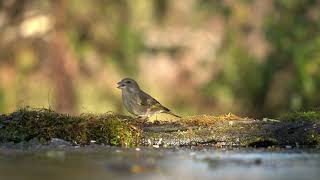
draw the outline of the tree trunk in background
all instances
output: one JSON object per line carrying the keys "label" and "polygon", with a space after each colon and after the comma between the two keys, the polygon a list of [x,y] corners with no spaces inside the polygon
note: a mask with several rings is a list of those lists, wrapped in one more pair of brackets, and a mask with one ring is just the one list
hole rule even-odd
{"label": "tree trunk in background", "polygon": [[65,10],[66,0],[58,0],[53,2],[53,12],[55,23],[55,29],[50,38],[49,46],[49,57],[51,72],[51,76],[54,87],[54,94],[55,98],[54,107],[56,111],[67,113],[74,113],[76,110],[76,99],[74,83],[72,78],[76,70],[76,62],[72,55],[66,39],[64,28],[65,24]]}

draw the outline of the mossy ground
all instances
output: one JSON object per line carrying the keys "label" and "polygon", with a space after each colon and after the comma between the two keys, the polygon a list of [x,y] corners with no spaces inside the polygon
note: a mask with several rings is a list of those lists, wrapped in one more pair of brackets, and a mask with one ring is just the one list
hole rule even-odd
{"label": "mossy ground", "polygon": [[298,111],[296,112],[286,113],[280,116],[279,118],[280,120],[293,121],[297,121],[301,120],[308,121],[320,121],[320,111]]}
{"label": "mossy ground", "polygon": [[35,138],[44,143],[48,142],[53,138],[59,138],[75,144],[86,145],[93,141],[99,144],[104,144],[120,146],[133,146],[159,144],[171,146],[211,144],[219,144],[245,146],[258,146],[291,145],[295,144],[308,145],[320,145],[320,112],[301,112],[289,113],[282,116],[276,121],[266,121],[240,117],[232,114],[217,116],[201,115],[191,116],[187,116],[180,119],[173,118],[168,121],[161,121],[157,120],[149,122],[143,122],[128,116],[120,115],[111,112],[103,114],[84,114],[77,116],[72,116],[55,112],[49,109],[42,109],[24,108],[10,114],[4,115],[0,115],[0,142],[17,142],[28,141]]}
{"label": "mossy ground", "polygon": [[[306,143],[318,145],[320,144],[320,133],[319,135],[320,127],[320,111],[317,111],[313,110],[311,111],[300,111],[288,113],[286,113],[279,117],[280,120],[294,125],[296,125],[291,128],[288,129],[288,134],[292,135],[297,134],[297,136],[302,136],[302,134],[305,138],[304,139]],[[299,133],[299,127],[305,127],[302,129],[300,128],[301,133]]]}
{"label": "mossy ground", "polygon": [[127,122],[131,117],[109,113],[99,115],[89,114],[84,114],[77,116],[72,116],[65,114],[60,114],[48,109],[38,109],[24,108],[10,114],[1,116],[0,123],[1,126],[0,131],[0,141],[4,142],[9,141],[17,142],[26,141],[36,138],[44,143],[53,138],[58,138],[77,144],[83,145],[88,144],[92,141],[95,141],[100,144],[118,145],[125,146],[132,146],[138,143],[140,133],[139,129],[128,123]]}
{"label": "mossy ground", "polygon": [[192,126],[208,126],[213,125],[218,122],[225,121],[237,121],[242,120],[246,120],[250,119],[246,117],[242,117],[229,113],[229,114],[217,116],[203,115],[192,116],[184,117],[181,120],[181,122],[187,125]]}
{"label": "mossy ground", "polygon": [[288,113],[276,119],[265,118],[262,120],[236,116],[230,113],[226,115],[216,116],[200,115],[184,117],[178,120],[173,123],[181,125],[168,130],[166,123],[148,126],[148,132],[144,134],[144,138],[154,137],[151,141],[157,143],[161,138],[165,145],[201,145],[205,144],[214,145],[217,147],[224,146],[260,147],[278,146],[282,147],[287,145],[292,146],[305,145],[312,146],[320,144],[319,126],[320,120],[320,113],[315,111],[311,112],[300,112]]}

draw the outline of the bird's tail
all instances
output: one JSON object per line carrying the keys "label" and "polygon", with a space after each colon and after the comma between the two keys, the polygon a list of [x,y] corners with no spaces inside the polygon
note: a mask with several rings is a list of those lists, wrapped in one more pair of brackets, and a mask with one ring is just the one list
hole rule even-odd
{"label": "bird's tail", "polygon": [[180,118],[182,117],[175,114],[170,111],[168,111],[164,113],[166,113],[172,115],[176,117]]}

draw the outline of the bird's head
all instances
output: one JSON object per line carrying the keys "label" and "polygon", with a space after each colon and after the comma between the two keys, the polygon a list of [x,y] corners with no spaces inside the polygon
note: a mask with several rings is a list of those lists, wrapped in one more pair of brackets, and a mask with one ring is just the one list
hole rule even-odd
{"label": "bird's head", "polygon": [[124,90],[128,90],[133,91],[141,89],[139,87],[139,86],[136,81],[130,78],[125,78],[123,79],[119,82],[117,83],[118,85],[117,89],[118,88]]}

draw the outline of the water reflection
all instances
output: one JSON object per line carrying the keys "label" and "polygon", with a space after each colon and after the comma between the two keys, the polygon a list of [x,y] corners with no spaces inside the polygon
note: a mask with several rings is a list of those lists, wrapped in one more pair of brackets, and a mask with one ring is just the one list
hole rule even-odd
{"label": "water reflection", "polygon": [[118,148],[106,146],[91,146],[87,147],[69,147],[28,149],[10,148],[0,147],[0,179],[7,180],[49,180],[53,179],[66,180],[74,179],[81,180],[124,179],[181,179],[185,180],[194,179],[280,179],[318,179],[320,166],[320,155],[319,150],[310,150],[306,149],[300,150],[259,150],[255,149],[247,150],[238,149],[226,150],[207,148],[200,149],[184,148],[171,149],[133,148]]}

